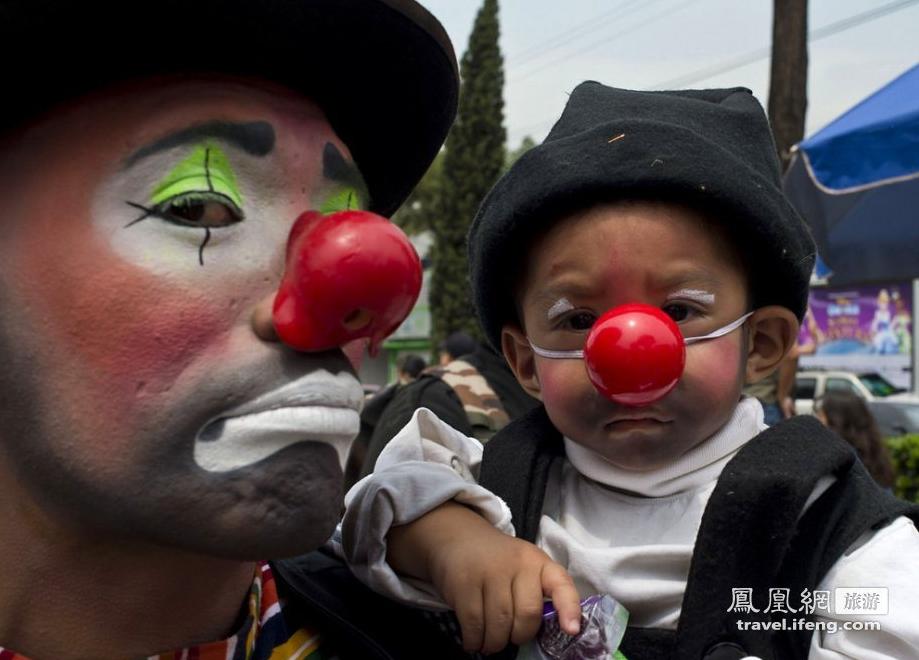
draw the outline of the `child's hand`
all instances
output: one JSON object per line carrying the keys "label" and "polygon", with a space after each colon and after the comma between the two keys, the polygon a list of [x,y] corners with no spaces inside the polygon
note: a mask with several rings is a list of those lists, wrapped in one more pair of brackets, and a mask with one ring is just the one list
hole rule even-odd
{"label": "child's hand", "polygon": [[495,652],[505,647],[509,641],[519,645],[535,637],[541,624],[544,596],[550,597],[558,610],[563,630],[569,634],[577,634],[580,624],[580,608],[578,594],[570,577],[563,567],[550,559],[547,554],[531,543],[502,534],[493,529],[487,536],[470,535],[468,540],[455,543],[435,553],[431,563],[431,579],[444,599],[455,611],[461,625],[464,648],[468,651]]}
{"label": "child's hand", "polygon": [[461,625],[464,647],[467,651],[496,652],[511,642],[519,645],[535,637],[541,623],[544,596],[551,598],[558,613],[562,628],[568,635],[579,632],[581,611],[578,594],[568,573],[535,545],[509,536],[498,531],[473,511],[449,502],[411,524],[395,528],[390,533],[389,561],[396,570],[431,581],[444,599],[455,611]]}

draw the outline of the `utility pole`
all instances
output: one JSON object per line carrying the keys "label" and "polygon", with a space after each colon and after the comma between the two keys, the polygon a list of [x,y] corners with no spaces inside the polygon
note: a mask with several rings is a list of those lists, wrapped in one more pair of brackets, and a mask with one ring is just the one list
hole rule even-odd
{"label": "utility pole", "polygon": [[[773,32],[770,87],[768,105],[768,114],[783,172],[787,170],[791,157],[791,147],[803,139],[807,104],[806,90],[808,63],[807,40],[807,0],[773,0]],[[796,347],[781,363],[776,380],[776,398],[784,416],[788,417],[794,414],[793,388],[798,365],[798,355]]]}
{"label": "utility pole", "polygon": [[768,112],[783,170],[789,165],[791,147],[803,139],[807,104],[807,77],[808,63],[807,40],[807,0],[772,0],[774,8],[771,71]]}

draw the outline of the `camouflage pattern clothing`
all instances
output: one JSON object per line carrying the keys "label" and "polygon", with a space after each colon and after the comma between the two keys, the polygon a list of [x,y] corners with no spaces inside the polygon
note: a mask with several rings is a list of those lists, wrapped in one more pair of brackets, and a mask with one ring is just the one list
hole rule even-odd
{"label": "camouflage pattern clothing", "polygon": [[362,415],[362,434],[368,437],[366,454],[360,473],[361,478],[372,472],[378,455],[389,441],[408,423],[416,410],[421,407],[429,408],[442,421],[465,435],[477,438],[484,443],[512,420],[540,404],[521,388],[502,356],[482,346],[475,351],[443,367],[433,367],[423,372],[416,381],[398,388],[391,400],[372,422]]}
{"label": "camouflage pattern clothing", "polygon": [[473,436],[484,443],[498,431],[509,423],[510,418],[501,400],[480,372],[470,363],[461,359],[452,361],[444,366],[437,366],[427,369],[424,373],[440,379],[450,386],[460,399],[468,420],[473,429]]}

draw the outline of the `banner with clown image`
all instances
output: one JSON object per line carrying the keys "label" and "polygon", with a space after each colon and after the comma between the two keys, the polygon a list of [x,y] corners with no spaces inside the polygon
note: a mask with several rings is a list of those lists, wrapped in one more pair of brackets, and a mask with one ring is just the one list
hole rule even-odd
{"label": "banner with clown image", "polygon": [[912,282],[864,285],[842,289],[816,288],[811,291],[806,315],[799,334],[800,369],[814,368],[843,369],[858,372],[874,371],[880,373],[898,387],[909,388],[911,384],[911,373],[914,305]]}

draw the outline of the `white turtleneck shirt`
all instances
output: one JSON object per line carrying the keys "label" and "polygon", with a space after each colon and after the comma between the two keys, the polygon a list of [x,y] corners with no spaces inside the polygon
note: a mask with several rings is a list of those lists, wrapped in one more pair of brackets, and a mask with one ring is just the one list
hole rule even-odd
{"label": "white turtleneck shirt", "polygon": [[[617,468],[595,453],[565,438],[565,456],[551,467],[536,543],[554,560],[566,567],[581,595],[610,594],[630,610],[630,625],[668,629],[677,628],[695,541],[703,513],[722,469],[745,443],[764,429],[762,408],[756,399],[744,398],[729,421],[717,433],[670,464],[653,471],[637,473]],[[408,523],[451,498],[471,506],[505,533],[513,534],[510,513],[503,501],[473,481],[482,455],[481,444],[447,426],[426,409],[421,409],[379,456],[375,473],[355,485],[347,496],[341,537],[348,540],[342,552],[355,574],[370,587],[394,599],[425,607],[446,607],[431,586],[397,576],[385,562],[385,538],[391,525]],[[889,614],[876,616],[831,614],[816,618],[835,622],[838,632],[815,631],[809,658],[817,660],[848,658],[863,660],[919,658],[919,534],[909,519],[899,518],[886,527],[861,538],[831,569],[817,589],[833,591],[838,587],[888,587]],[[832,484],[832,478],[819,481],[805,508]],[[845,630],[868,621],[879,621],[881,631]]]}

